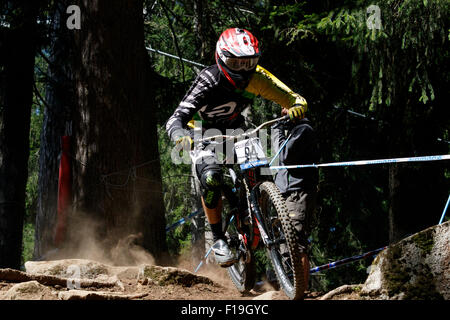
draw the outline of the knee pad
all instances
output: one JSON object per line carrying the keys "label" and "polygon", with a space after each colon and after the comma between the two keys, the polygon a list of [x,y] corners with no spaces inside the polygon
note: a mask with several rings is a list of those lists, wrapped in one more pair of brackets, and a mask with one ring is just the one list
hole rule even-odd
{"label": "knee pad", "polygon": [[202,195],[204,202],[207,207],[211,209],[215,208],[218,204],[219,200],[221,196],[221,191],[223,179],[222,171],[219,165],[215,164],[206,165],[202,164],[198,164],[196,169],[198,178],[199,178],[202,189]]}
{"label": "knee pad", "polygon": [[221,188],[223,179],[222,170],[218,164],[213,164],[201,163],[196,165],[196,170],[197,176],[200,181],[201,185],[204,189],[211,190],[217,189]]}
{"label": "knee pad", "polygon": [[222,173],[218,170],[204,170],[204,172],[202,172],[201,179],[200,178],[202,185],[205,189],[209,189],[211,190],[220,188],[222,184]]}
{"label": "knee pad", "polygon": [[216,207],[221,196],[222,175],[220,171],[212,170],[206,170],[202,174],[200,179],[203,191],[203,197],[205,204],[208,208],[214,208]]}

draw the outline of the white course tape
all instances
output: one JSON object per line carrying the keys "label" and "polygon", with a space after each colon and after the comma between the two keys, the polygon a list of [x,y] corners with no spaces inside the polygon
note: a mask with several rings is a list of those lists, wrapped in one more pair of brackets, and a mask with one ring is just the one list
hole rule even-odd
{"label": "white course tape", "polygon": [[435,161],[444,160],[450,160],[450,155],[436,155],[434,156],[411,157],[401,158],[386,159],[372,160],[365,160],[345,162],[339,162],[319,164],[294,165],[282,166],[273,166],[269,168],[275,170],[287,169],[319,167],[347,166],[356,166],[367,165],[386,164],[392,163],[411,162]]}

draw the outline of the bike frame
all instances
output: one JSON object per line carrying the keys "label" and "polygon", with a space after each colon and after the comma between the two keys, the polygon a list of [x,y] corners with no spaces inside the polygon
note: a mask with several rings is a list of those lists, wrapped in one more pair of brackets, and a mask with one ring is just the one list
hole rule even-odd
{"label": "bike frame", "polygon": [[[247,192],[246,197],[250,205],[249,210],[250,210],[253,222],[254,222],[253,235],[250,246],[253,251],[258,247],[261,239],[265,246],[269,248],[273,245],[279,242],[272,241],[268,235],[267,229],[263,218],[261,212],[259,202],[259,197],[258,186],[264,181],[258,181],[249,188],[248,187],[248,182],[249,176],[256,173],[250,173],[256,169],[246,169],[246,174],[244,178],[245,180],[246,188],[248,188]],[[234,218],[239,219],[239,216]]]}
{"label": "bike frame", "polygon": [[[240,170],[243,175],[242,180],[238,182],[244,184],[248,209],[251,214],[253,225],[253,232],[252,239],[249,239],[240,231],[244,239],[246,246],[254,250],[257,248],[261,241],[261,239],[265,246],[269,248],[275,243],[269,238],[259,205],[259,201],[258,186],[264,181],[259,181],[256,170],[258,168],[249,168]],[[200,143],[218,139],[233,140],[235,141],[239,139],[254,135],[262,128],[277,122],[289,119],[288,115],[265,122],[250,132],[234,136],[218,135],[201,139],[195,142]],[[239,218],[239,214],[236,214],[235,218],[239,226],[242,222]],[[228,226],[228,222],[224,229],[225,233]],[[270,165],[265,165],[260,168],[266,168]],[[237,180],[236,174],[233,170],[233,174]],[[230,217],[227,217],[226,221],[230,221]],[[228,194],[224,193],[226,198]],[[250,247],[249,245],[248,240],[250,240]],[[243,199],[239,199],[241,202]]]}

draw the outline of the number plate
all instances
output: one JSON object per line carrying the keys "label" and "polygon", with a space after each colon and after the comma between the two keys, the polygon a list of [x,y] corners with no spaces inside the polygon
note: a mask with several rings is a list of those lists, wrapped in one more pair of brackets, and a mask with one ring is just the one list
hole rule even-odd
{"label": "number plate", "polygon": [[260,139],[256,137],[240,141],[235,144],[235,151],[237,156],[237,160],[238,164],[241,164],[241,169],[247,169],[253,167],[261,166],[267,164],[266,156],[263,150]]}

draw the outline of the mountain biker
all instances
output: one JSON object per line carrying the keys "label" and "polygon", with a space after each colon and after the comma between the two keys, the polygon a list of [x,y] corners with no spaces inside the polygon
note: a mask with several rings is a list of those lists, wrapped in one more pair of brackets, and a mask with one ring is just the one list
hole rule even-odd
{"label": "mountain biker", "polygon": [[[192,128],[192,120],[201,121],[202,129],[214,128],[221,130],[243,128],[245,119],[241,113],[244,109],[252,104],[252,100],[257,96],[273,101],[286,109],[291,118],[303,118],[307,109],[307,102],[303,97],[294,92],[264,68],[258,65],[258,61],[261,55],[257,39],[248,30],[237,28],[231,28],[224,31],[217,40],[215,55],[216,64],[210,66],[202,70],[196,78],[188,91],[166,124],[166,131],[171,139],[176,145],[184,150],[191,150],[193,146],[193,131],[186,128]],[[202,206],[212,231],[214,242],[212,249],[215,254],[216,262],[223,267],[227,267],[235,263],[237,259],[229,249],[222,228],[222,204],[221,187],[223,180],[220,164],[212,161],[205,161],[195,164],[195,169],[202,188]]]}

